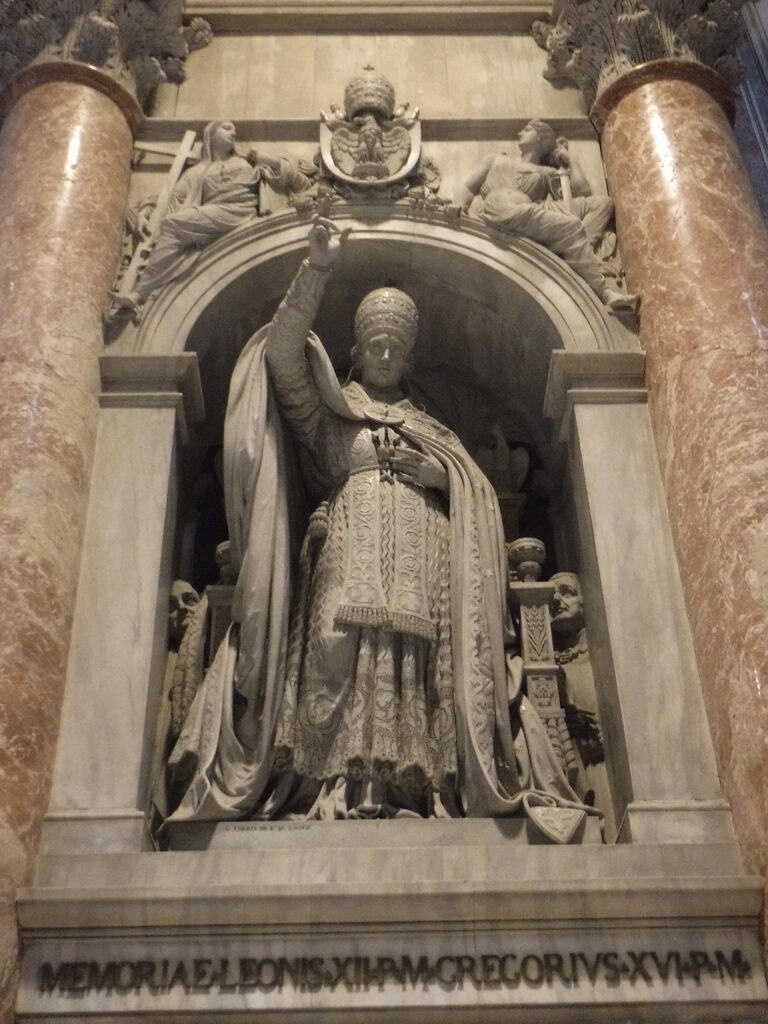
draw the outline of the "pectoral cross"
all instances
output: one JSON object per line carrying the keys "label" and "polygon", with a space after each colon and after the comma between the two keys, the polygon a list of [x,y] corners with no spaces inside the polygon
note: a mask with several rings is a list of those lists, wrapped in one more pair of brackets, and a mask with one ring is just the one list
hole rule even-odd
{"label": "pectoral cross", "polygon": [[394,478],[394,468],[392,464],[392,457],[397,448],[403,445],[403,440],[385,425],[372,432],[372,439],[376,450],[382,478],[390,480]]}

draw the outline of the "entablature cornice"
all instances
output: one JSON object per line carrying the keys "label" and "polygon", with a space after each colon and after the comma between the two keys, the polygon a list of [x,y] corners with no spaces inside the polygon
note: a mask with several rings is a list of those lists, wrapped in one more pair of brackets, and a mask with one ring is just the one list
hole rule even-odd
{"label": "entablature cornice", "polygon": [[[480,140],[487,141],[498,140],[506,142],[516,137],[520,129],[531,119],[527,116],[506,118],[490,117],[420,118],[422,140],[429,142]],[[305,118],[231,118],[240,140],[287,141],[318,143],[318,117]],[[203,118],[156,118],[144,119],[138,141],[151,149],[151,143],[173,143],[173,153],[185,131],[193,131],[200,137],[209,119]],[[563,135],[572,140],[593,140],[596,134],[586,115],[570,117],[547,117],[547,122],[558,135]],[[535,111],[531,116],[538,116]]]}
{"label": "entablature cornice", "polygon": [[216,32],[257,32],[270,33],[293,32],[349,33],[369,31],[382,32],[471,32],[475,34],[491,32],[527,32],[534,20],[549,14],[550,4],[528,0],[468,1],[436,0],[426,3],[404,3],[400,0],[379,0],[374,4],[364,4],[354,0],[219,0],[187,0],[186,9],[187,15],[204,18]]}

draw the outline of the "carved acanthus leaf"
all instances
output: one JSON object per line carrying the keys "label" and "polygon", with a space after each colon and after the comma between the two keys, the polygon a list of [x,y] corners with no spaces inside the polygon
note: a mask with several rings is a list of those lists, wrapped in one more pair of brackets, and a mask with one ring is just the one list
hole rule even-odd
{"label": "carved acanthus leaf", "polygon": [[533,605],[523,608],[522,613],[522,622],[525,633],[525,638],[527,642],[524,646],[529,661],[534,662],[548,661],[552,659],[552,651],[548,625],[544,607],[540,605]]}
{"label": "carved acanthus leaf", "polygon": [[179,0],[5,0],[0,10],[0,91],[7,85],[11,77],[25,66],[34,62],[69,60],[86,63],[104,70],[137,96],[140,103],[144,104],[155,86],[166,81],[177,83],[184,80],[184,61],[191,51],[207,44],[211,38],[211,30],[206,21],[196,17],[187,27],[182,25],[183,3]]}
{"label": "carved acanthus leaf", "polygon": [[189,53],[205,47],[212,41],[213,33],[211,28],[207,21],[199,17],[194,17],[189,24],[180,30],[186,42]]}
{"label": "carved acanthus leaf", "polygon": [[581,0],[555,0],[550,22],[534,22],[532,31],[535,39],[549,53],[544,74],[547,79],[571,81],[581,89],[588,106],[592,105],[597,94],[630,69],[648,61],[663,58],[679,58],[701,63],[717,71],[731,84],[736,84],[741,76],[741,68],[734,52],[740,37],[740,22],[738,11],[745,0]]}
{"label": "carved acanthus leaf", "polygon": [[156,57],[148,55],[140,55],[129,62],[130,71],[134,81],[137,98],[142,102],[158,86],[169,80],[160,62]]}
{"label": "carved acanthus leaf", "polygon": [[107,67],[115,58],[117,53],[118,39],[117,28],[113,22],[96,14],[91,14],[83,20],[74,38],[71,53],[72,59],[100,67]]}

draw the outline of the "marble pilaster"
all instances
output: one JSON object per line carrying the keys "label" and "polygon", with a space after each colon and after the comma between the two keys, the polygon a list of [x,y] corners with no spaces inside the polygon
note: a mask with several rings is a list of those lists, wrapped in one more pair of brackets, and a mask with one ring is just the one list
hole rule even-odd
{"label": "marble pilaster", "polygon": [[202,417],[202,398],[195,354],[173,356],[103,356],[101,362],[103,389],[84,544],[51,799],[43,830],[41,854],[51,847],[69,850],[138,850],[145,844],[150,762],[167,652],[168,596],[178,483],[177,438],[186,441],[190,423]]}
{"label": "marble pilaster", "polygon": [[587,603],[591,605],[590,632],[598,640],[592,647],[595,676],[601,680],[599,689],[600,717],[606,734],[607,760],[612,766],[612,785],[620,842],[724,841],[732,835],[730,816],[719,785],[679,575],[674,554],[643,384],[643,356],[639,353],[556,353],[551,364],[545,410],[560,423],[560,436],[566,441],[579,521],[581,574]]}

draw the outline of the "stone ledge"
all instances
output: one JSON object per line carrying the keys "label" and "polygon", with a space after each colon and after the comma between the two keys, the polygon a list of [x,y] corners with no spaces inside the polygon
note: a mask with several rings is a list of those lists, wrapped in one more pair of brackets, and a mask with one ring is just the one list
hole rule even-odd
{"label": "stone ledge", "polygon": [[149,935],[155,932],[182,934],[202,928],[224,935],[233,929],[256,934],[304,934],[307,928],[320,926],[335,933],[362,926],[376,931],[459,930],[480,925],[493,929],[516,927],[578,928],[599,931],[607,926],[624,928],[651,927],[738,927],[754,930],[762,893],[758,878],[712,877],[708,879],[622,878],[608,881],[486,884],[476,882],[373,884],[324,883],[323,888],[283,884],[261,889],[257,880],[239,885],[196,885],[190,872],[185,886],[159,888],[127,885],[113,888],[22,890],[18,900],[19,920],[28,938],[35,932],[69,932],[73,930]]}
{"label": "stone ledge", "polygon": [[351,32],[374,31],[378,32],[427,31],[443,34],[447,32],[477,33],[528,31],[534,20],[548,17],[551,5],[525,0],[471,0],[463,4],[452,0],[433,0],[429,3],[409,3],[402,0],[379,0],[374,4],[364,4],[354,0],[233,0],[187,0],[185,11],[187,17],[204,17],[216,32]]}
{"label": "stone ledge", "polygon": [[[239,849],[40,857],[36,885],[20,894],[19,915],[24,929],[133,927],[304,927],[310,922],[410,927],[418,922],[527,922],[528,928],[541,922],[593,924],[608,921],[693,919],[719,923],[755,919],[759,909],[760,887],[758,880],[744,874],[735,843],[534,846],[484,842],[482,836],[431,846],[419,841],[419,827],[397,845],[382,838],[380,829],[371,828],[369,846],[344,842],[344,823],[330,823],[322,835],[300,847],[290,833],[272,833],[270,843],[253,842]],[[360,836],[359,827],[381,823],[350,823]]]}
{"label": "stone ledge", "polygon": [[[507,143],[514,138],[530,118],[516,117],[425,117],[420,118],[423,143],[474,140],[486,142],[497,140]],[[257,141],[261,144],[268,141],[318,143],[319,111],[318,116],[303,118],[233,118],[241,145],[250,140]],[[160,154],[170,158],[176,154],[179,140],[188,129],[200,135],[208,122],[205,118],[179,117],[156,117],[145,119],[135,147],[143,152]],[[580,116],[547,117],[547,121],[556,133],[565,135],[572,140],[595,140],[595,132],[586,115]]]}
{"label": "stone ledge", "polygon": [[[291,1012],[276,1008],[259,1010],[258,1019],[261,1024],[449,1024],[573,1024],[638,1024],[725,1024],[765,1024],[766,1010],[763,1001],[729,1002],[726,1007],[719,1003],[690,1002],[672,1007],[666,999],[656,1002],[633,1007],[629,1017],[625,1004],[590,1005],[588,1020],[581,1008],[551,1005],[546,1007],[518,1006],[489,1007],[477,1006],[446,1009],[444,1005],[419,1007],[417,1011],[405,1011],[399,1007],[395,1013],[338,1006],[331,1009],[298,1010]],[[254,1018],[254,1010],[245,1008],[239,1011],[212,1013],[208,1010],[173,1014],[173,1024],[238,1024],[251,1024]],[[118,1024],[126,1018],[117,1014],[91,1014],[78,1020],[87,1020],[89,1024]],[[61,1018],[21,1011],[15,1017],[18,1024],[28,1021],[43,1021],[48,1024]]]}

